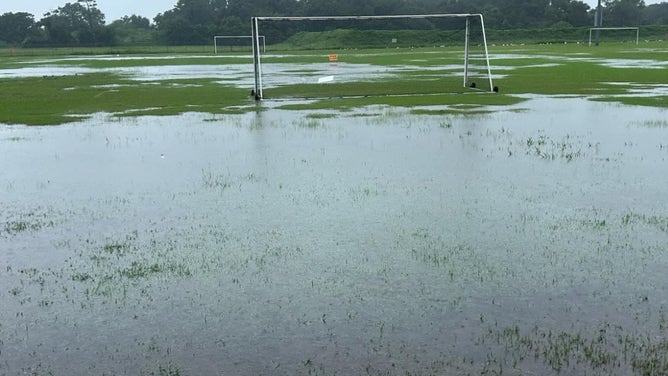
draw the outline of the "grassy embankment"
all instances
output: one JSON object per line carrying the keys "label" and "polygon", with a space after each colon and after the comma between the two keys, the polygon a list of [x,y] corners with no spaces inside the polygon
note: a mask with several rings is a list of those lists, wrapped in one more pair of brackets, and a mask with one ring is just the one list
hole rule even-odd
{"label": "grassy embankment", "polygon": [[[597,100],[607,100],[639,105],[668,107],[668,96],[662,94],[649,96],[625,96],[627,87],[610,83],[633,83],[642,86],[665,85],[663,75],[668,59],[668,44],[664,42],[644,42],[638,45],[626,43],[588,47],[582,44],[520,45],[490,45],[494,73],[501,75],[493,83],[501,88],[498,95],[463,89],[459,78],[452,75],[462,69],[442,68],[450,65],[461,66],[461,47],[403,48],[363,50],[309,50],[289,55],[265,55],[264,63],[281,62],[290,63],[297,72],[302,64],[325,61],[326,53],[340,52],[340,62],[345,63],[392,67],[412,66],[391,80],[337,82],[326,85],[296,84],[265,91],[265,97],[313,97],[318,99],[304,104],[289,103],[282,106],[286,109],[345,109],[377,104],[396,106],[449,106],[447,111],[458,111],[459,105],[466,109],[508,105],[523,101],[520,94],[569,95],[595,95]],[[108,112],[119,116],[172,115],[186,112],[225,113],[254,110],[256,105],[249,97],[250,88],[235,86],[232,77],[229,84],[219,77],[205,77],[146,81],[125,76],[113,68],[171,65],[217,65],[223,72],[226,64],[248,64],[249,76],[252,72],[250,57],[196,55],[184,50],[187,54],[169,54],[174,58],[164,59],[157,53],[145,59],[102,59],[81,57],[75,60],[39,62],[33,51],[16,51],[16,56],[5,56],[0,62],[0,70],[6,69],[50,65],[88,68],[93,71],[72,75],[46,75],[35,77],[0,78],[0,123],[42,125],[70,122],[97,112]],[[604,62],[613,60],[632,63],[633,67],[622,67]],[[661,64],[661,69],[647,67],[650,62]],[[406,95],[386,95],[390,93]]]}

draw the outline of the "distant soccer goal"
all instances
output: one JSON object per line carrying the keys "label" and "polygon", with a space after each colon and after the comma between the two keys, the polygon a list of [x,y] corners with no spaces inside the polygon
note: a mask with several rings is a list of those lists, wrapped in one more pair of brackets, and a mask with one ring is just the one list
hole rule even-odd
{"label": "distant soccer goal", "polygon": [[593,27],[589,29],[589,46],[592,46],[593,33],[603,34],[606,40],[606,41],[627,42],[635,42],[636,45],[639,44],[639,27]]}
{"label": "distant soccer goal", "polygon": [[[244,50],[242,49],[250,50],[252,47],[252,36],[248,35],[247,36],[241,35],[242,36],[234,35],[226,35],[222,36],[213,36],[214,54],[218,54],[219,52],[223,52],[224,50],[231,51]],[[259,37],[261,43],[262,53],[266,52],[266,44],[264,34],[257,37]]]}
{"label": "distant soccer goal", "polygon": [[[483,16],[479,14],[429,14],[425,15],[329,16],[297,17],[252,17],[254,86],[251,93],[257,100],[264,99],[268,90],[273,98],[286,96],[291,97],[401,95],[438,94],[448,92],[476,91],[497,92],[493,82]],[[270,22],[266,29],[286,35],[282,43],[272,45],[272,54],[260,54],[263,49],[259,26]]]}

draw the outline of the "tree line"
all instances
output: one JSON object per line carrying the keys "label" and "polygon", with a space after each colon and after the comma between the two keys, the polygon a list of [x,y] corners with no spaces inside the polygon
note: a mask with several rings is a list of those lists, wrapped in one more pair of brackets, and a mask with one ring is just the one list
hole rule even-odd
{"label": "tree line", "polygon": [[[179,0],[173,8],[158,14],[153,20],[137,15],[128,15],[107,24],[104,15],[99,9],[95,0],[79,0],[67,3],[37,20],[34,15],[26,12],[0,14],[0,45],[23,47],[58,46],[99,46],[156,44],[175,45],[208,44],[213,35],[248,35],[250,31],[250,17],[256,16],[378,15],[401,14],[468,13],[483,13],[488,28],[495,29],[565,28],[593,25],[595,10],[581,0],[334,0]],[[603,18],[605,26],[630,26],[668,24],[668,2],[646,6],[643,0],[603,0]],[[409,28],[405,21],[381,26],[377,21],[364,25],[339,22],[333,25],[307,21],[301,25],[281,26],[277,25],[265,30],[277,42],[297,31],[321,31],[325,28],[378,28],[382,27]],[[449,27],[446,22],[425,20],[417,23],[412,21],[410,26],[424,29]]]}

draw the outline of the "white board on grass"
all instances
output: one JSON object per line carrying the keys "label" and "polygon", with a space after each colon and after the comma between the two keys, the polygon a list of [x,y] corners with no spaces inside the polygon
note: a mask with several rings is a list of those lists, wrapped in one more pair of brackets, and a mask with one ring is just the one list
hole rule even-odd
{"label": "white board on grass", "polygon": [[322,77],[318,79],[318,83],[323,83],[330,82],[334,81],[334,77],[335,76],[332,75],[328,76]]}

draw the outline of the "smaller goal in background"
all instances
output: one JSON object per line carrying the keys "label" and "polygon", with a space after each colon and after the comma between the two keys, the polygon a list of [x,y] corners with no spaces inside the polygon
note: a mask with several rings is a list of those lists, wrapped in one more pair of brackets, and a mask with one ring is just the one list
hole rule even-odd
{"label": "smaller goal in background", "polygon": [[[225,35],[221,36],[213,36],[214,51],[214,55],[226,51],[230,52],[235,51],[252,51],[253,36],[249,35],[245,36],[233,35]],[[258,39],[261,45],[262,53],[266,53],[266,41],[264,35],[260,35]]]}

